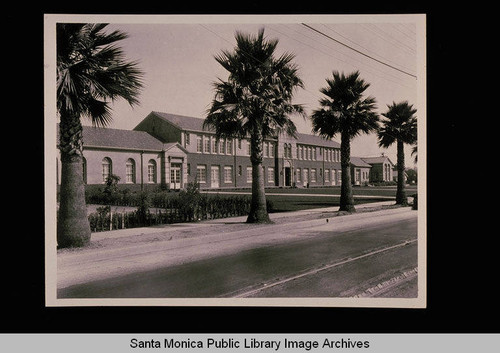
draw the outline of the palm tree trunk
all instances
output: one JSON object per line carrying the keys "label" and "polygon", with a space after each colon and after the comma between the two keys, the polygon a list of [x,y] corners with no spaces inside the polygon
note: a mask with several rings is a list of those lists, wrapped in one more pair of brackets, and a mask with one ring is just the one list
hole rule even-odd
{"label": "palm tree trunk", "polygon": [[246,223],[271,223],[267,210],[266,198],[265,193],[264,177],[262,164],[263,156],[262,146],[263,140],[262,133],[256,129],[251,136],[251,157],[250,157],[252,165],[252,195],[250,211]]}
{"label": "palm tree trunk", "polygon": [[408,204],[407,198],[405,190],[405,162],[404,149],[404,145],[403,140],[397,139],[397,166],[398,176],[397,185],[396,200],[396,204],[404,206],[407,206]]}
{"label": "palm tree trunk", "polygon": [[351,181],[350,164],[350,137],[347,133],[341,132],[341,168],[342,172],[341,181],[341,189],[340,204],[339,211],[355,212],[354,201],[353,197]]}
{"label": "palm tree trunk", "polygon": [[59,206],[57,228],[57,239],[58,247],[82,247],[90,242],[91,232],[87,214],[85,199],[85,190],[83,180],[82,132],[82,126],[79,118],[74,116],[65,116],[61,115],[60,132],[60,140],[59,147],[61,155],[61,168],[60,204]]}

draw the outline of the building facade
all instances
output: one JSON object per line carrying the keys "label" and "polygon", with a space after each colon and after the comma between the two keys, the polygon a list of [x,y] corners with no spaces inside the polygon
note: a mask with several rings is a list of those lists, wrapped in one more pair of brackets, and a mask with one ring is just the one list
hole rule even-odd
{"label": "building facade", "polygon": [[[104,184],[109,175],[114,174],[120,178],[119,184],[134,184],[160,186],[167,189],[177,190],[185,188],[188,183],[197,181],[202,189],[221,189],[250,188],[252,180],[252,168],[250,160],[250,140],[234,138],[217,140],[214,131],[203,128],[203,119],[159,112],[151,112],[132,130],[127,130],[87,127],[83,128],[84,179],[87,184]],[[341,185],[340,144],[314,135],[298,133],[296,137],[284,135],[265,139],[263,149],[263,161],[264,181],[266,187],[307,187],[336,186]],[[371,180],[372,165],[357,157],[351,157],[351,169],[353,184],[360,185]],[[60,164],[58,160],[58,184],[60,179]]]}
{"label": "building facade", "polygon": [[394,174],[393,170],[395,167],[394,163],[386,156],[382,155],[377,157],[363,157],[362,160],[371,166],[369,182],[371,183],[386,182],[393,181]]}

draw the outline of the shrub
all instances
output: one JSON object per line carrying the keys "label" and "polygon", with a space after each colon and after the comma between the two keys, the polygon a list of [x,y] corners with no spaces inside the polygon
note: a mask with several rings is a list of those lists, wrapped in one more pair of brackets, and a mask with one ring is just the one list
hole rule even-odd
{"label": "shrub", "polygon": [[412,195],[413,199],[412,210],[417,210],[418,208],[418,194],[414,194]]}

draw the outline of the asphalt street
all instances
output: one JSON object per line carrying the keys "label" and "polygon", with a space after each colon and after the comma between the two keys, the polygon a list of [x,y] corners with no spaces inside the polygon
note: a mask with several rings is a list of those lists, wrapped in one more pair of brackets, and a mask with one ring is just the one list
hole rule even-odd
{"label": "asphalt street", "polygon": [[[205,222],[152,229],[147,228],[121,233],[112,239],[101,235],[94,239],[94,247],[72,251],[63,251],[58,254],[58,297],[63,298],[123,298],[220,297],[353,296],[417,266],[417,213],[406,207],[358,213],[334,217],[331,210],[317,210],[313,213],[299,212],[293,217],[281,216],[280,220],[271,225],[247,225],[238,218],[215,222]],[[378,253],[338,265],[336,263],[374,252]],[[416,295],[414,285],[400,295]]]}

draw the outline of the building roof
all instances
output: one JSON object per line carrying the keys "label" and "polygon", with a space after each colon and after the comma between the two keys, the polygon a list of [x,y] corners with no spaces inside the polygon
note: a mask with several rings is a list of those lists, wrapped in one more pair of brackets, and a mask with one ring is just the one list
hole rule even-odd
{"label": "building roof", "polygon": [[154,111],[151,113],[165,120],[182,130],[195,131],[203,131],[208,132],[212,130],[202,128],[204,119],[180,115],[161,112]]}
{"label": "building roof", "polygon": [[[154,111],[151,113],[167,121],[182,130],[194,131],[207,132],[214,132],[211,129],[203,128],[204,119],[180,115]],[[297,133],[297,141],[298,143],[334,148],[339,148],[340,144],[334,141],[322,138],[322,137],[314,135],[301,133]]]}
{"label": "building roof", "polygon": [[350,159],[350,163],[355,166],[358,167],[362,167],[371,168],[371,165],[365,162],[362,158],[358,157],[355,157],[351,156]]}
{"label": "building roof", "polygon": [[146,132],[141,131],[129,130],[83,126],[83,135],[82,137],[84,146],[121,148],[124,149],[150,150],[161,151],[164,147],[163,143]]}
{"label": "building roof", "polygon": [[312,145],[325,147],[336,148],[340,148],[340,144],[339,143],[316,135],[300,133],[296,133],[297,139],[297,143]]}
{"label": "building roof", "polygon": [[392,164],[393,164],[391,160],[386,156],[379,156],[377,157],[361,157],[364,162],[371,164],[381,164],[387,161],[388,161]]}

